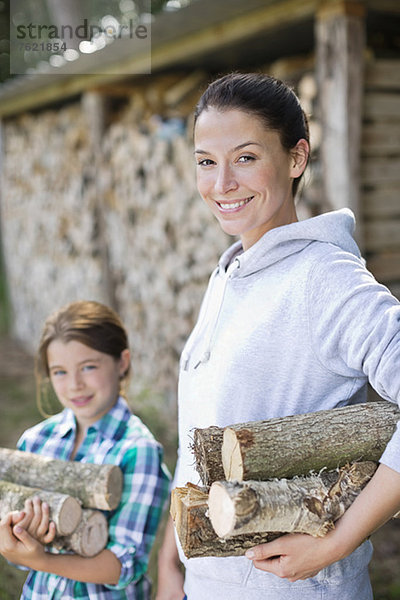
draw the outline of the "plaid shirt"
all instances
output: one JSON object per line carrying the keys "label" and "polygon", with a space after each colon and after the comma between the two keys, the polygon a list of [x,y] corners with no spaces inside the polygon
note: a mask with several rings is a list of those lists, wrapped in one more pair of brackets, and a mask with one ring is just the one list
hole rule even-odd
{"label": "plaid shirt", "polygon": [[[168,493],[169,475],[162,462],[162,449],[139,418],[133,415],[124,399],[119,398],[115,406],[104,416],[88,428],[85,438],[73,460],[90,463],[119,465],[124,475],[124,484],[121,502],[115,511],[106,511],[109,528],[109,540],[107,546],[119,559],[122,567],[119,582],[115,586],[83,583],[43,572],[30,571],[24,586],[21,598],[25,600],[74,600],[78,599],[93,600],[148,600],[150,596],[150,584],[145,575],[147,568],[148,558]],[[27,430],[18,442],[18,447],[22,450],[37,453],[53,458],[68,460],[73,448],[76,430],[75,417],[69,408]]]}

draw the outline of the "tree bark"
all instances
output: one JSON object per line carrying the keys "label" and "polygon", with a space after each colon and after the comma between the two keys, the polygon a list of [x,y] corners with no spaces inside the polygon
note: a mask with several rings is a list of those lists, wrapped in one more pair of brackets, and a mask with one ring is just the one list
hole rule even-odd
{"label": "tree bark", "polygon": [[85,508],[93,508],[103,510],[112,510],[117,507],[121,499],[123,480],[122,472],[117,465],[100,465],[71,461],[66,461],[54,459],[32,453],[4,448],[0,448],[0,479],[23,485],[66,494],[78,498]]}
{"label": "tree bark", "polygon": [[195,464],[202,483],[205,487],[209,487],[213,482],[225,479],[224,470],[222,464],[221,450],[223,438],[223,428],[214,426],[202,429],[195,429],[193,438],[192,451],[195,457]]}
{"label": "tree bark", "polygon": [[108,538],[108,524],[105,515],[97,510],[87,509],[82,510],[82,517],[77,527],[70,536],[59,537],[51,544],[58,549],[62,549],[72,551],[77,554],[84,557],[92,557],[96,555],[105,548]]}
{"label": "tree bark", "polygon": [[219,557],[244,555],[245,551],[255,545],[268,542],[280,536],[272,533],[241,535],[225,540],[218,537],[215,532],[207,515],[208,505],[207,506],[208,495],[203,489],[190,483],[186,486],[175,488],[172,492],[170,510],[183,551],[187,558],[214,556]]}
{"label": "tree bark", "polygon": [[222,456],[225,480],[261,480],[306,475],[312,471],[319,471],[324,468],[331,470],[355,461],[378,461],[396,428],[400,415],[397,405],[384,401],[368,403],[305,414],[235,425],[225,428],[223,435]]}
{"label": "tree bark", "polygon": [[217,535],[222,538],[239,535],[264,532],[303,533],[321,538],[334,528],[334,522],[341,517],[375,472],[377,465],[373,462],[362,462],[346,466],[339,470],[322,472],[318,475],[311,475],[307,477],[296,477],[290,480],[285,479],[266,481],[229,482],[225,481],[213,483],[210,490],[208,503],[210,521]]}
{"label": "tree bark", "polygon": [[68,535],[72,533],[77,526],[82,516],[82,510],[80,504],[75,498],[65,494],[28,487],[16,484],[6,481],[0,481],[0,518],[4,517],[7,513],[14,511],[20,511],[24,509],[25,500],[38,496],[42,501],[47,502],[50,508],[50,517],[56,526],[57,535]]}

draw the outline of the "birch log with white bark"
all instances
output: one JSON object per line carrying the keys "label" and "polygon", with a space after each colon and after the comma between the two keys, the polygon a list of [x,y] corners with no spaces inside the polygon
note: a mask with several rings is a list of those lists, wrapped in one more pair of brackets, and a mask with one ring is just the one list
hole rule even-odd
{"label": "birch log with white bark", "polygon": [[103,465],[54,459],[37,454],[4,448],[0,448],[0,479],[27,486],[54,491],[76,497],[80,500],[85,508],[93,508],[103,510],[113,510],[118,506],[122,493],[123,477],[121,469],[115,465]]}
{"label": "birch log with white bark", "polygon": [[68,535],[72,533],[78,525],[82,515],[82,510],[80,504],[74,497],[60,493],[39,489],[24,486],[6,481],[0,481],[0,518],[13,511],[20,511],[24,509],[25,500],[38,496],[41,500],[49,505],[50,511],[50,519],[55,523],[57,535]]}
{"label": "birch log with white bark", "polygon": [[82,512],[82,517],[77,527],[71,535],[57,538],[52,545],[59,549],[69,550],[83,557],[92,557],[96,555],[105,548],[108,538],[108,524],[105,515],[99,511],[85,508]]}
{"label": "birch log with white bark", "polygon": [[217,535],[222,538],[246,534],[267,532],[294,533],[304,533],[320,538],[334,528],[334,522],[341,517],[373,475],[377,467],[375,462],[359,462],[335,471],[326,471],[304,477],[296,477],[290,480],[284,479],[265,481],[227,482],[228,481],[214,482],[211,487],[208,501],[210,521]]}
{"label": "birch log with white bark", "polygon": [[281,418],[232,425],[224,429],[221,453],[225,479],[230,480],[261,480],[306,475],[312,471],[319,471],[324,468],[331,470],[355,461],[378,461],[395,430],[400,417],[399,406],[383,401],[379,401]]}
{"label": "birch log with white bark", "polygon": [[214,556],[220,557],[244,555],[245,551],[255,545],[272,541],[279,535],[272,533],[240,535],[225,540],[218,537],[215,532],[207,515],[208,505],[207,506],[208,495],[203,489],[190,483],[183,487],[179,487],[172,490],[170,510],[182,549],[187,558]]}

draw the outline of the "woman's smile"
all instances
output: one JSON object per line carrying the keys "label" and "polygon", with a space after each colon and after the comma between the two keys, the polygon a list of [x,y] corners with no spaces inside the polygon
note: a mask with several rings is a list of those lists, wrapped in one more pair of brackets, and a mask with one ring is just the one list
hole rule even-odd
{"label": "woman's smile", "polygon": [[219,201],[216,201],[217,205],[219,206],[222,211],[230,211],[228,212],[236,211],[242,208],[248,204],[253,198],[253,196],[248,198],[239,200],[232,200],[228,202],[224,201],[223,202]]}

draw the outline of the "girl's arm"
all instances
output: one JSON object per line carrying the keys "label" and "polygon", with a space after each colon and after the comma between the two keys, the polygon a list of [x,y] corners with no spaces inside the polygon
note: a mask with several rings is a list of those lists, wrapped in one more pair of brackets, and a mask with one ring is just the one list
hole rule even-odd
{"label": "girl's arm", "polygon": [[36,571],[47,572],[67,578],[88,583],[94,583],[110,585],[117,585],[121,570],[121,564],[114,554],[108,550],[104,550],[94,557],[86,558],[77,555],[61,554],[53,554],[46,552],[44,546],[25,529],[18,524],[13,526],[13,514],[9,513],[0,523],[0,551],[4,558],[12,563],[27,567]]}
{"label": "girl's arm", "polygon": [[400,509],[400,474],[387,466],[381,464],[368,484],[337,523],[335,529],[322,538],[316,538],[301,534],[286,535],[274,541],[256,547],[247,552],[246,556],[252,560],[256,568],[269,572],[293,582],[311,577],[330,564],[344,558],[356,549],[364,540],[393,516]]}

